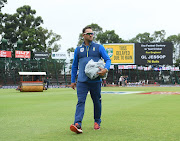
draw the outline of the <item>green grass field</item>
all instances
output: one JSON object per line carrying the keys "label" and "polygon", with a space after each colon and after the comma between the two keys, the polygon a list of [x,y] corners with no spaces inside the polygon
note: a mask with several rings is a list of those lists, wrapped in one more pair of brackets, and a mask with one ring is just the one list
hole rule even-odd
{"label": "green grass field", "polygon": [[[49,89],[43,92],[20,92],[13,89],[0,89],[0,140],[4,141],[75,141],[79,140],[86,141],[118,141],[150,141],[148,140],[157,141],[180,141],[180,95],[150,95],[134,94],[122,95],[102,94],[102,117],[101,130],[95,131],[93,129],[93,105],[89,94],[87,97],[86,108],[82,127],[84,134],[76,134],[70,131],[69,126],[73,123],[76,104],[77,102],[76,91],[69,88],[60,88],[58,89]],[[102,91],[142,91],[146,92],[155,91],[173,91],[180,92],[180,87],[129,87],[125,88],[119,87],[107,87],[102,89]]]}

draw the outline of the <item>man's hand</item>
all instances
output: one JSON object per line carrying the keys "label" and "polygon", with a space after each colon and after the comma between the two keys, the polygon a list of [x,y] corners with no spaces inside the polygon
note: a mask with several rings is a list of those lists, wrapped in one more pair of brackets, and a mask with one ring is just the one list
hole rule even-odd
{"label": "man's hand", "polygon": [[71,83],[71,89],[72,87],[75,91],[76,85],[76,83]]}
{"label": "man's hand", "polygon": [[101,76],[104,76],[107,72],[107,70],[100,67],[99,66],[100,71],[97,73]]}

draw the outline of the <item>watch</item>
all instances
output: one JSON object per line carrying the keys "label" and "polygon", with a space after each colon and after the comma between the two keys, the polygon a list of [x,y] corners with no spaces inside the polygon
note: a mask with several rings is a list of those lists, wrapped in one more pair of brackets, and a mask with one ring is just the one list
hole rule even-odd
{"label": "watch", "polygon": [[108,71],[108,70],[109,69],[105,68],[107,74]]}

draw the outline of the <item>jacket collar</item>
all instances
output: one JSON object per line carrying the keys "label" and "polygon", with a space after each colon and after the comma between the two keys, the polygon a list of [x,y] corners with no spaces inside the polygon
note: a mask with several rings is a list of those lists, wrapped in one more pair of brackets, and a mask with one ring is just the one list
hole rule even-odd
{"label": "jacket collar", "polygon": [[[95,43],[92,41],[89,43],[89,47],[93,44]],[[82,47],[85,46],[86,47],[85,43],[83,41],[82,46]]]}

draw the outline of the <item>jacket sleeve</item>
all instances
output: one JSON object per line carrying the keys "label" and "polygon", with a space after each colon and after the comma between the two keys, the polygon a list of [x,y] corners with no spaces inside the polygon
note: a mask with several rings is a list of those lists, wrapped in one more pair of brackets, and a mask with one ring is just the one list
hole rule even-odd
{"label": "jacket sleeve", "polygon": [[99,50],[100,53],[106,64],[105,63],[105,68],[107,68],[109,70],[110,69],[111,61],[105,49],[102,45],[100,45]]}
{"label": "jacket sleeve", "polygon": [[74,52],[74,57],[72,65],[71,74],[71,83],[75,83],[75,80],[77,75],[78,65],[78,61],[77,48],[76,48]]}

